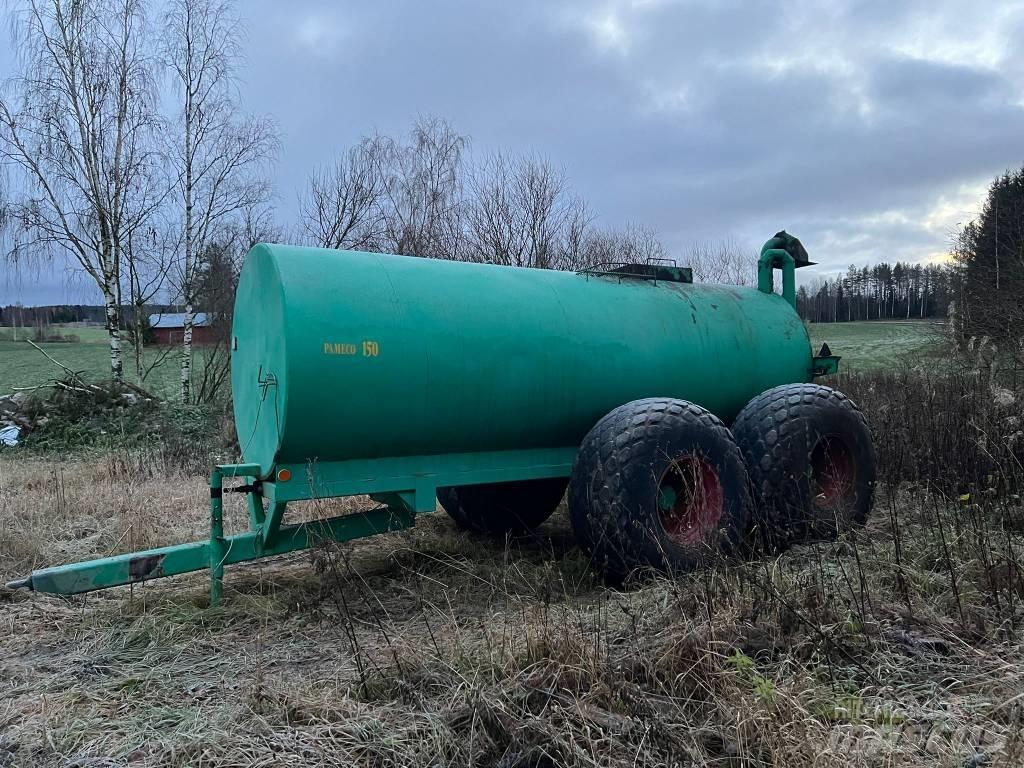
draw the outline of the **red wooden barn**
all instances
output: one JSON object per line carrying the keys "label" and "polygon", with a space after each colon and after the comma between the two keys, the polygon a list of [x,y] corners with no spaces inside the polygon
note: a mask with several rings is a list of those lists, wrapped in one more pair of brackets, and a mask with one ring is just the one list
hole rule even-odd
{"label": "red wooden barn", "polygon": [[[172,345],[181,344],[183,340],[185,314],[181,313],[163,313],[149,315],[149,323],[157,345]],[[196,313],[194,317],[192,340],[194,345],[212,344],[216,341],[211,316],[206,313]]]}

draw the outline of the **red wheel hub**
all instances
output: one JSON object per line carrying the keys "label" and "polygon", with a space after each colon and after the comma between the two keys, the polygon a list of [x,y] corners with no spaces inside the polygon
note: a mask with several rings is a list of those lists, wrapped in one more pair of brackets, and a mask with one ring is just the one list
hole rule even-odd
{"label": "red wheel hub", "polygon": [[821,508],[832,509],[843,506],[850,498],[854,485],[856,469],[850,450],[844,441],[837,436],[832,435],[821,438],[814,448],[811,458],[811,478],[815,504]]}
{"label": "red wheel hub", "polygon": [[693,546],[707,542],[716,530],[724,512],[724,495],[718,472],[714,465],[705,458],[696,454],[689,454],[672,462],[663,475],[659,484],[657,501],[660,521],[669,539],[682,546]]}

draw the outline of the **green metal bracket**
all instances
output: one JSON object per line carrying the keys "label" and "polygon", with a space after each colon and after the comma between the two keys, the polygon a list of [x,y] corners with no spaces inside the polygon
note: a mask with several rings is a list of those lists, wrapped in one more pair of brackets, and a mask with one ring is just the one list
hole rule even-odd
{"label": "green metal bracket", "polygon": [[819,377],[837,374],[839,369],[839,362],[842,357],[835,355],[830,355],[826,356],[815,356],[813,359],[813,366],[812,373],[813,377]]}
{"label": "green metal bracket", "polygon": [[262,533],[262,540],[264,544],[270,543],[277,534],[280,529],[286,507],[286,503],[282,502],[275,502],[270,505],[269,513],[260,529]]}
{"label": "green metal bracket", "polygon": [[[403,509],[414,514],[417,512],[416,507],[416,496],[415,492],[390,492],[386,493],[379,493],[369,494],[370,498],[380,503],[393,508]],[[435,506],[433,497],[430,502],[430,509],[421,511],[434,511]]]}
{"label": "green metal bracket", "polygon": [[262,526],[266,518],[265,510],[263,504],[262,487],[259,492],[255,492],[247,494],[247,506],[249,514],[250,530],[257,530]]}
{"label": "green metal bracket", "polygon": [[837,374],[841,357],[836,355],[833,355],[827,343],[823,343],[817,355],[813,357],[812,376],[817,377]]}
{"label": "green metal bracket", "polygon": [[438,486],[465,485],[568,476],[577,451],[574,447],[401,457],[395,457],[301,464],[282,464],[277,466],[277,478],[285,471],[292,477],[290,481],[263,482],[264,497],[271,502],[282,502],[314,498],[338,497],[365,494],[373,496],[388,493],[405,494],[417,513],[433,511],[436,503],[435,494]]}

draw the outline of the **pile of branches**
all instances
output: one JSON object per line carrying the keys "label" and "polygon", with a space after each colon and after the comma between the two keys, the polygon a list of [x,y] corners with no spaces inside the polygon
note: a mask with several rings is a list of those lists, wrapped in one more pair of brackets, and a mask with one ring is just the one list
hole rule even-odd
{"label": "pile of branches", "polygon": [[54,419],[72,414],[76,416],[118,412],[156,404],[160,402],[156,396],[139,386],[127,381],[94,383],[85,380],[83,372],[74,370],[56,360],[35,344],[27,341],[64,372],[63,376],[33,387],[18,388],[13,394],[0,396],[0,428],[14,426],[26,433],[42,429]]}

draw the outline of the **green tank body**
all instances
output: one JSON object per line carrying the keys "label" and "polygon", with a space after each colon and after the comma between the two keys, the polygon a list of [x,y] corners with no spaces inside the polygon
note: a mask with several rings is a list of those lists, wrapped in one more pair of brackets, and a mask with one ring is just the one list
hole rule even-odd
{"label": "green tank body", "polygon": [[456,262],[371,253],[261,244],[247,254],[237,291],[232,342],[232,386],[237,434],[245,461],[259,466],[265,477],[278,465],[447,454],[576,447],[594,423],[613,408],[641,397],[664,396],[694,401],[729,422],[753,396],[778,384],[811,381],[813,362],[808,336],[793,307],[783,297],[754,288],[700,284]]}
{"label": "green tank body", "polygon": [[[781,230],[761,248],[757,288],[692,284],[687,270],[646,263],[572,273],[281,245],[257,244],[247,255],[237,288],[232,333],[232,394],[242,463],[215,465],[210,474],[209,539],[40,569],[7,585],[59,594],[74,594],[209,568],[211,605],[222,598],[225,566],[308,548],[326,540],[343,541],[410,528],[418,516],[442,508],[465,530],[504,536],[535,529],[567,498],[573,531],[597,568],[623,575],[637,568],[679,572],[697,567],[750,536],[794,536],[806,522],[864,520],[870,507],[874,470],[870,433],[856,406],[832,388],[802,384],[837,371],[839,359],[824,344],[815,358],[796,310],[795,269],[812,263],[799,240]],[[367,495],[378,505],[323,519],[284,522],[292,502]],[[248,526],[242,530],[226,525],[224,495],[245,494]],[[782,271],[782,295],[774,293],[774,271]],[[708,412],[732,423],[736,433],[725,430]]]}

